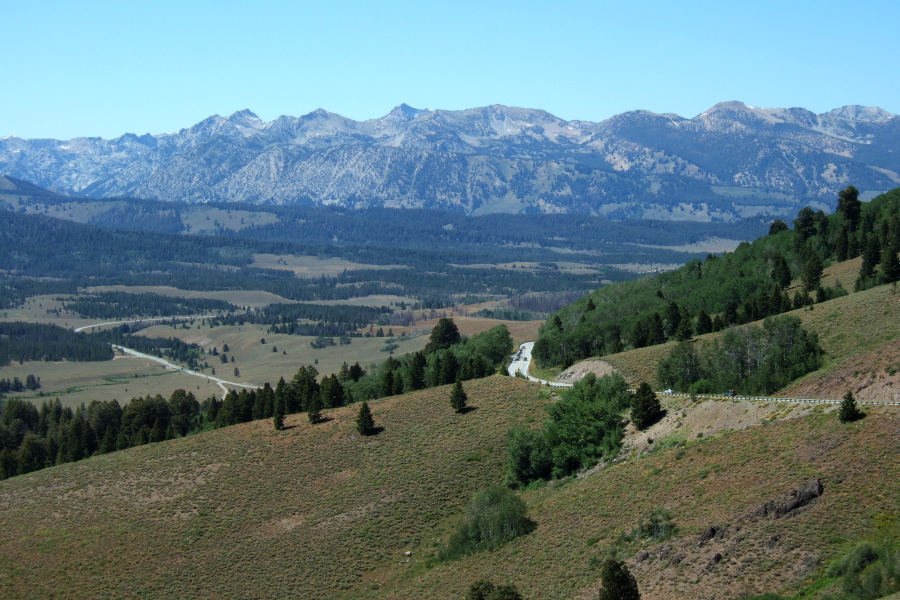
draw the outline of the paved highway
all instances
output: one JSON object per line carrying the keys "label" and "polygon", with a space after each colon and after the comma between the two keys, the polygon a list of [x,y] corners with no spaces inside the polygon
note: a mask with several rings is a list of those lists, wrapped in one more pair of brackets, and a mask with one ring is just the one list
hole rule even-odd
{"label": "paved highway", "polygon": [[[231,386],[252,389],[260,389],[259,385],[233,382],[192,370],[170,362],[165,359],[143,353],[118,345],[112,345],[115,349],[129,355],[150,360],[158,363],[167,368],[202,378],[215,383],[227,394],[229,390],[227,386]],[[176,320],[191,320],[212,317],[217,315],[183,316],[127,320],[102,323],[83,326],[75,329],[75,333],[98,327],[131,323]]]}

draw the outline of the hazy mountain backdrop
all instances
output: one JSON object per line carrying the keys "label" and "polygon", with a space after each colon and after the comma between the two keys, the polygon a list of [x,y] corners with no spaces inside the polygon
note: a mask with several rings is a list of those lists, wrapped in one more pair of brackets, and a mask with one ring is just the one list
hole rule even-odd
{"label": "hazy mountain backdrop", "polygon": [[494,105],[460,111],[420,110],[402,104],[381,119],[358,122],[320,109],[299,118],[283,116],[266,123],[246,109],[224,118],[217,115],[176,133],[137,136],[129,133],[115,139],[25,140],[10,135],[0,140],[0,172],[59,192],[93,197],[132,196],[187,203],[222,201],[282,204],[447,208],[468,213],[501,212],[578,212],[621,218],[656,218],[690,220],[726,220],[755,215],[792,216],[803,206],[833,208],[839,190],[853,183],[867,198],[900,184],[900,118],[877,107],[848,106],[818,115],[802,108],[764,109],[726,101],[692,119],[643,111],[626,112],[599,123],[561,120],[544,111]]}

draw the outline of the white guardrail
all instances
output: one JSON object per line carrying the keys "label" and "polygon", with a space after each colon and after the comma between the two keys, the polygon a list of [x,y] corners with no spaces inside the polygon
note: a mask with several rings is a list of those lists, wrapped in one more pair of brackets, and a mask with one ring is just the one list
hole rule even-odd
{"label": "white guardrail", "polygon": [[[509,376],[521,376],[531,381],[558,388],[570,388],[574,384],[542,380],[534,377],[529,374],[531,359],[531,353],[535,342],[527,342],[520,345],[508,368]],[[808,398],[767,397],[713,394],[696,394],[692,397],[707,399],[717,399],[807,404],[841,404],[841,400],[814,399]],[[872,401],[856,400],[859,405],[877,405],[900,406],[900,394],[898,394],[895,401]],[[692,394],[656,392],[661,396],[690,398]]]}

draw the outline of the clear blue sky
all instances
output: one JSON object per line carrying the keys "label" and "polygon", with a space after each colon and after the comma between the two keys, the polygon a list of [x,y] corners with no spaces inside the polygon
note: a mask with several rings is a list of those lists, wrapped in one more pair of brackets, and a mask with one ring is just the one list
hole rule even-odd
{"label": "clear blue sky", "polygon": [[644,109],[693,117],[720,101],[739,100],[760,107],[804,107],[819,113],[847,104],[875,105],[900,114],[900,4],[896,0],[711,2],[569,1],[341,2],[210,1],[98,2],[0,0],[3,58],[0,98],[0,136],[68,138],[79,136],[117,137],[125,132],[158,134],[188,127],[213,114],[227,115],[247,107],[268,122],[282,114],[299,116],[320,107],[357,120],[382,116],[403,101],[417,108],[459,109],[496,104],[545,109],[561,118],[599,121],[626,110]]}

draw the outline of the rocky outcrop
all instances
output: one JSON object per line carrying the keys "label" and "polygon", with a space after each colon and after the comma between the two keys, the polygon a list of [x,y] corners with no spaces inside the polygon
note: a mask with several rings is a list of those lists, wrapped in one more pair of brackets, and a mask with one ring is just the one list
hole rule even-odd
{"label": "rocky outcrop", "polygon": [[778,518],[784,516],[801,507],[805,506],[815,499],[822,495],[824,489],[821,483],[818,479],[811,479],[803,484],[797,489],[792,491],[780,499],[769,501],[757,508],[750,516],[753,519],[765,518],[767,517]]}

